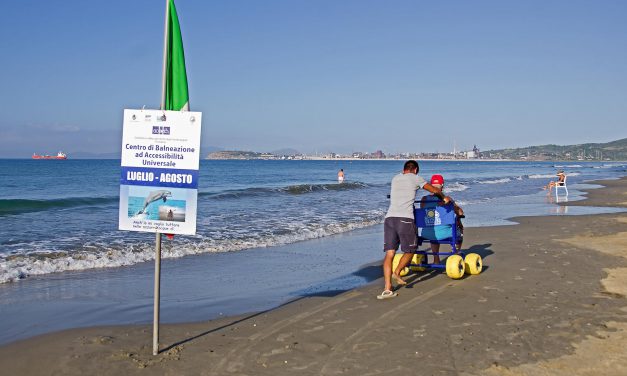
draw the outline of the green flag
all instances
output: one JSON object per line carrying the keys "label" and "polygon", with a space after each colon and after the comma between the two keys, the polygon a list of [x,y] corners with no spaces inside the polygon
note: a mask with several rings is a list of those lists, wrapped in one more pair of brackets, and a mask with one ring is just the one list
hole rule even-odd
{"label": "green flag", "polygon": [[167,24],[165,68],[164,96],[165,110],[189,110],[189,101],[187,79],[183,46],[179,22],[175,6],[173,0],[168,0],[168,9],[166,22]]}

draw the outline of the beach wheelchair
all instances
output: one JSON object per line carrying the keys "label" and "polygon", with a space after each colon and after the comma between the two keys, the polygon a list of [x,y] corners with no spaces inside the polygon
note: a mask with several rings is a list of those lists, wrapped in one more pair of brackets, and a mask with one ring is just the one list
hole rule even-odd
{"label": "beach wheelchair", "polygon": [[[425,207],[420,208],[420,200],[414,204],[414,213],[419,249],[415,252],[410,264],[399,274],[404,277],[411,271],[424,271],[428,269],[445,269],[447,276],[453,279],[460,279],[466,274],[475,275],[482,272],[482,260],[479,254],[474,253],[464,254],[461,249],[457,249],[461,234],[459,234],[457,225],[458,217],[455,212],[453,203],[443,204],[432,201],[425,201]],[[444,264],[428,264],[427,256],[436,254],[431,251],[430,245],[432,243],[451,245],[451,252],[437,252],[441,256],[447,256]],[[401,254],[396,254],[393,263],[393,270],[395,270],[402,256]],[[427,244],[428,249],[420,251],[420,245]]]}

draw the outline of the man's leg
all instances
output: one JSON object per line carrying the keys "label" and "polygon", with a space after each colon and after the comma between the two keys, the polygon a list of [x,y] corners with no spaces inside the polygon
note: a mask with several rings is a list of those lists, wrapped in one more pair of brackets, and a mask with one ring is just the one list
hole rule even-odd
{"label": "man's leg", "polygon": [[396,270],[393,271],[394,277],[395,275],[395,280],[405,282],[401,279],[400,275],[401,271],[410,263],[414,254],[412,253],[404,253],[398,263]]}
{"label": "man's leg", "polygon": [[384,282],[385,284],[384,290],[392,290],[392,285],[391,281],[392,275],[392,269],[393,261],[396,251],[394,250],[387,250],[385,254],[383,265]]}

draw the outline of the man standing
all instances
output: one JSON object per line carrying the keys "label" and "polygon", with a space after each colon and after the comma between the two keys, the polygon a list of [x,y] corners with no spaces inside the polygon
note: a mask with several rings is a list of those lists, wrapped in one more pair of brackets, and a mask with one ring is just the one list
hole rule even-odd
{"label": "man standing", "polygon": [[[416,191],[421,188],[431,192],[446,203],[452,200],[448,197],[443,195],[441,190],[427,183],[422,177],[418,176],[419,166],[415,160],[409,160],[404,165],[403,172],[392,178],[390,198],[390,205],[384,221],[384,249],[385,255],[383,263],[383,269],[385,284],[384,291],[376,298],[385,299],[394,297],[398,294],[392,290],[392,277],[399,286],[407,283],[399,276],[398,272],[408,265],[418,247],[416,229],[414,219],[414,204],[416,197]],[[395,271],[392,270],[393,260],[399,245],[404,253]]]}
{"label": "man standing", "polygon": [[343,183],[345,178],[345,175],[343,169],[340,169],[338,173],[338,183]]}

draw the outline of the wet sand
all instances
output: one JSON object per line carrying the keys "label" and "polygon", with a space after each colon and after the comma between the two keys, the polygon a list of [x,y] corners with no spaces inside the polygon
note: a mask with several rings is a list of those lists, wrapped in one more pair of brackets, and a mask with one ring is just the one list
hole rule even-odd
{"label": "wet sand", "polygon": [[[369,375],[402,373],[432,375],[627,375],[627,263],[627,213],[614,214],[515,218],[521,225],[467,229],[464,246],[484,257],[483,274],[454,281],[440,273],[428,272],[409,277],[410,285],[399,289],[397,298],[381,301],[375,298],[383,286],[380,279],[367,286],[345,292],[306,296],[265,312],[198,323],[163,325],[161,329],[162,354],[151,356],[152,326],[116,326],[69,330],[40,336],[0,347],[0,363],[5,374],[57,374],[72,375],[95,374],[256,375]],[[627,206],[627,179],[599,182],[608,188],[590,191],[588,200],[567,205]],[[380,265],[365,265],[358,273],[380,273]]]}

